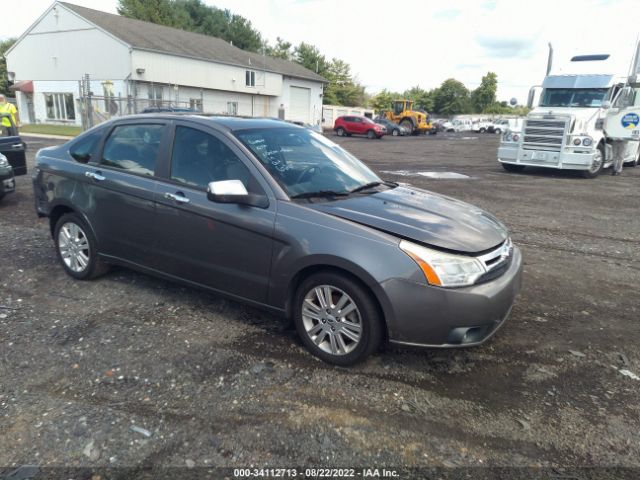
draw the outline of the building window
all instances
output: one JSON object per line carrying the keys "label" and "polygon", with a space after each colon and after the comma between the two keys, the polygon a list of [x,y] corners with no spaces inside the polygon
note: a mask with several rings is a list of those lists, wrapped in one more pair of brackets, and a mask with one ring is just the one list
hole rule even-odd
{"label": "building window", "polygon": [[47,119],[52,120],[75,120],[75,110],[73,94],[69,93],[44,93]]}
{"label": "building window", "polygon": [[227,102],[227,111],[228,115],[236,116],[238,111],[238,102]]}
{"label": "building window", "polygon": [[246,86],[253,87],[255,87],[256,72],[255,71],[247,70],[246,73]]}
{"label": "building window", "polygon": [[163,98],[163,88],[164,87],[152,84],[148,86],[148,98],[151,105],[161,105]]}
{"label": "building window", "polygon": [[203,110],[202,102],[202,98],[191,98],[189,102],[190,102],[190,108],[194,110],[201,111]]}

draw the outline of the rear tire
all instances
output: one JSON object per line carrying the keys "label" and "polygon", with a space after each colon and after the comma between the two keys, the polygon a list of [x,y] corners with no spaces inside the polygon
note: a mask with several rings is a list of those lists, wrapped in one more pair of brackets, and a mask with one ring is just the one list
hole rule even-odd
{"label": "rear tire", "polygon": [[93,279],[108,272],[109,266],[100,260],[98,256],[97,242],[90,229],[79,215],[75,213],[69,213],[62,216],[56,224],[54,231],[54,241],[58,258],[66,273],[75,279],[84,280]]}
{"label": "rear tire", "polygon": [[486,128],[483,127],[479,129],[479,133],[484,133],[486,132]]}
{"label": "rear tire", "polygon": [[592,164],[589,170],[582,171],[582,176],[585,178],[592,179],[597,177],[601,172],[603,168],[605,161],[605,149],[604,144],[600,143],[597,148],[597,153],[594,157]]}
{"label": "rear tire", "polygon": [[513,173],[522,172],[525,168],[525,166],[521,165],[517,165],[506,163],[501,163],[502,167],[507,171]]}
{"label": "rear tire", "polygon": [[398,130],[397,128],[392,130],[392,136],[399,136],[400,134],[399,128]]}
{"label": "rear tire", "polygon": [[[383,338],[383,319],[372,296],[361,284],[345,275],[332,272],[320,272],[310,276],[302,282],[296,293],[294,301],[294,322],[300,338],[310,352],[326,362],[343,366],[350,366],[365,359],[379,347]],[[340,313],[350,308],[349,313],[342,317]]]}

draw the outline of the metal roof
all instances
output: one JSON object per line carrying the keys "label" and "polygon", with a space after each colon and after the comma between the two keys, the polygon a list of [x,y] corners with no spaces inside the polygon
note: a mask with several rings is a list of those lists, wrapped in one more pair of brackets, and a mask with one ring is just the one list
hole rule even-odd
{"label": "metal roof", "polygon": [[219,38],[187,31],[129,18],[64,2],[57,2],[135,49],[145,50],[198,59],[259,70],[263,70],[293,77],[328,83],[327,79],[294,62],[242,50]]}

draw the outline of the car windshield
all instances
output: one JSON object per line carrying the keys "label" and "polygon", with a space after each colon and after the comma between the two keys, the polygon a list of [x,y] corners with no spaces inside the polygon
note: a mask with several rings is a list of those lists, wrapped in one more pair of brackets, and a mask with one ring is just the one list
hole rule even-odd
{"label": "car windshield", "polygon": [[608,89],[604,88],[578,89],[548,88],[544,90],[540,103],[540,107],[600,107],[607,96]]}
{"label": "car windshield", "polygon": [[330,192],[338,194],[346,194],[365,185],[382,183],[379,177],[360,161],[341,147],[328,140],[324,136],[307,129],[295,128],[244,129],[235,133],[236,137],[255,154],[258,160],[262,163],[290,197],[303,196],[315,193],[326,194]]}

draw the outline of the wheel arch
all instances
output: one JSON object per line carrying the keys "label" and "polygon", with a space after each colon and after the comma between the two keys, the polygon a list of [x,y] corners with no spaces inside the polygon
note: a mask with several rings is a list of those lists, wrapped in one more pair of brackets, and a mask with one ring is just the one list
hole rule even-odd
{"label": "wheel arch", "polygon": [[383,298],[382,292],[377,292],[373,285],[377,283],[371,276],[355,265],[348,266],[324,262],[326,263],[315,263],[309,264],[299,269],[290,279],[288,283],[286,293],[285,310],[287,319],[292,321],[293,317],[293,305],[298,286],[307,278],[314,274],[322,272],[329,272],[344,275],[360,285],[366,292],[370,294],[383,321],[384,341],[388,340],[389,332],[389,324],[388,320],[389,310],[385,306],[385,298]]}
{"label": "wheel arch", "polygon": [[55,232],[55,227],[60,218],[64,215],[69,213],[73,213],[79,216],[90,230],[97,243],[98,239],[96,233],[91,223],[85,215],[71,204],[65,202],[61,202],[52,207],[48,215],[49,219],[50,232],[53,239]]}

